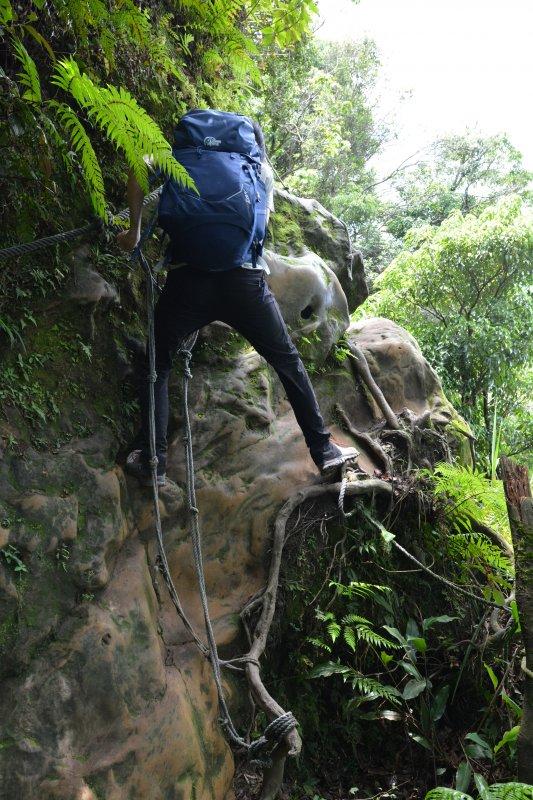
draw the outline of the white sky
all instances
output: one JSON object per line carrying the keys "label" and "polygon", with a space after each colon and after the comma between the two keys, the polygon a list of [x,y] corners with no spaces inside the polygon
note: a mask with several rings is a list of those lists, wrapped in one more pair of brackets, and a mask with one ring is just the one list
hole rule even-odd
{"label": "white sky", "polygon": [[358,5],[348,0],[319,0],[321,26],[317,32],[318,37],[331,40],[358,40],[367,36],[376,40],[382,63],[377,91],[379,98],[376,112],[378,117],[390,119],[398,136],[397,141],[386,146],[385,152],[373,162],[380,176],[439,136],[463,132],[468,127],[484,135],[505,132],[524,156],[524,166],[533,171],[533,0],[361,0]]}

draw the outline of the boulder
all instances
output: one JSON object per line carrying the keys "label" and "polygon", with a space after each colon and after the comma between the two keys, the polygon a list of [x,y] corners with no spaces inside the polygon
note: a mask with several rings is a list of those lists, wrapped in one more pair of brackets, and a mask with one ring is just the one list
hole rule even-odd
{"label": "boulder", "polygon": [[305,344],[305,356],[319,363],[323,362],[333,346],[339,339],[347,328],[350,321],[346,297],[337,276],[321,257],[309,251],[304,256],[282,256],[266,249],[264,257],[271,271],[267,281],[280,306],[284,318],[295,340],[300,340],[300,348]]}
{"label": "boulder", "polygon": [[267,243],[270,249],[284,255],[301,256],[310,251],[320,256],[337,276],[346,296],[350,313],[354,311],[367,297],[368,293],[362,256],[352,245],[347,227],[344,223],[328,211],[317,200],[300,198],[284,190],[276,189],[275,196],[275,210],[272,215]]}

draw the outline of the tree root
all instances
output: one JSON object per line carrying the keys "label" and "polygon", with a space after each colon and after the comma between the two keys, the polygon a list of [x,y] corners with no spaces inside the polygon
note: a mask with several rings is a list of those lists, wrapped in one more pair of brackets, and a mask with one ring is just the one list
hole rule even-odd
{"label": "tree root", "polygon": [[[293,512],[305,501],[329,494],[338,495],[341,488],[341,482],[331,484],[326,483],[305,487],[299,490],[284,503],[275,520],[271,559],[267,584],[261,595],[257,595],[241,610],[241,616],[251,642],[250,650],[243,659],[246,663],[245,672],[252,696],[257,705],[272,719],[286,712],[274,699],[264,685],[260,673],[259,660],[265,649],[270,628],[274,617],[283,549],[286,539],[286,526]],[[302,745],[301,736],[294,728],[285,738],[272,755],[272,765],[265,770],[261,800],[273,800],[279,791],[283,778],[285,760],[288,755],[294,756],[300,753]],[[377,492],[392,495],[392,486],[381,479],[371,478],[349,482],[346,487],[346,495],[361,495]],[[248,624],[250,614],[260,606],[260,616],[251,635]]]}
{"label": "tree root", "polygon": [[511,564],[514,564],[514,551],[510,543],[499,533],[471,515],[467,515],[473,530],[483,534],[507,556],[510,560]]}
{"label": "tree root", "polygon": [[338,402],[334,407],[343,422],[348,433],[366,449],[379,460],[385,472],[391,473],[391,461],[388,455],[379,443],[368,434],[357,429],[352,425],[345,411],[341,405]]}
{"label": "tree root", "polygon": [[351,353],[350,358],[359,376],[364,383],[386,420],[389,427],[394,430],[400,429],[400,424],[396,415],[391,408],[379,386],[374,379],[370,371],[367,360],[361,348],[354,343],[347,343]]}

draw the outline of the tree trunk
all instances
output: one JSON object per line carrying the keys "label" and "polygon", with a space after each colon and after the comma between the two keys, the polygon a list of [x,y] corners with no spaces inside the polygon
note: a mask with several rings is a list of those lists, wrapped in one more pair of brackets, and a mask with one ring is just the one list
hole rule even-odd
{"label": "tree trunk", "polygon": [[516,583],[516,599],[520,616],[525,655],[522,665],[524,675],[523,714],[518,742],[518,779],[523,782],[533,784],[533,504],[529,482],[527,468],[517,464],[503,455],[500,460],[501,473],[504,486],[515,555]]}

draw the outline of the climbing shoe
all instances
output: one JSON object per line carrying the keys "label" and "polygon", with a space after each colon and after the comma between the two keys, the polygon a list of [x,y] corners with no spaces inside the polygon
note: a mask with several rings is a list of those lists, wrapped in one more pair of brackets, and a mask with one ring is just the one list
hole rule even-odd
{"label": "climbing shoe", "polygon": [[341,447],[330,441],[324,449],[318,453],[311,453],[314,462],[320,472],[323,476],[331,475],[339,469],[345,463],[356,459],[360,452],[355,447]]}
{"label": "climbing shoe", "polygon": [[[136,477],[142,486],[152,486],[152,477],[150,467],[141,460],[142,450],[133,450],[128,456],[126,461],[125,470],[129,475]],[[165,468],[163,464],[158,464],[157,469],[157,486],[165,486],[166,480]]]}

